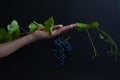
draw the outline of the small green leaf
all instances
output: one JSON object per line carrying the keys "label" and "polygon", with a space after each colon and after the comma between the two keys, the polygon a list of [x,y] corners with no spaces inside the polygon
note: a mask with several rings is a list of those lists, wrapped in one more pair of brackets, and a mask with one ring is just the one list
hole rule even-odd
{"label": "small green leaf", "polygon": [[93,22],[91,23],[90,24],[90,28],[98,28],[99,27],[99,23],[97,22]]}
{"label": "small green leaf", "polygon": [[34,21],[31,23],[30,23],[28,27],[30,30],[29,32],[33,32],[38,29],[41,28],[43,28],[43,25],[38,23]]}
{"label": "small green leaf", "polygon": [[43,25],[38,23],[35,21],[32,22],[37,26],[39,27],[37,28],[44,28],[44,26]]}
{"label": "small green leaf", "polygon": [[12,37],[13,40],[19,38],[20,36],[20,29],[18,28],[20,28],[17,21],[15,20],[14,19],[11,23],[11,25],[10,23],[7,27],[8,32]]}
{"label": "small green leaf", "polygon": [[53,17],[50,17],[49,19],[44,22],[44,31],[48,32],[50,36],[52,35],[53,25],[54,25],[54,21]]}
{"label": "small green leaf", "polygon": [[9,33],[11,34],[17,31],[19,31],[19,26],[17,21],[15,20],[14,19],[11,23],[11,25],[10,23],[7,27]]}
{"label": "small green leaf", "polygon": [[76,27],[76,28],[78,31],[85,30],[89,29],[89,25],[88,24],[80,23],[75,23]]}

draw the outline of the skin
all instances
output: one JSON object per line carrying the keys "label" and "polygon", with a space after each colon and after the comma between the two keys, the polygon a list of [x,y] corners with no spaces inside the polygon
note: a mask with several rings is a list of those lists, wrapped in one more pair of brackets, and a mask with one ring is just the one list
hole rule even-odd
{"label": "skin", "polygon": [[30,33],[20,38],[13,41],[0,44],[0,58],[6,57],[7,56],[13,53],[17,50],[23,47],[24,46],[39,40],[42,40],[51,38],[61,34],[75,27],[75,24],[72,24],[64,26],[60,24],[61,25],[55,25],[53,28],[52,36],[49,36],[49,34],[43,30],[41,29],[39,29],[32,33]]}

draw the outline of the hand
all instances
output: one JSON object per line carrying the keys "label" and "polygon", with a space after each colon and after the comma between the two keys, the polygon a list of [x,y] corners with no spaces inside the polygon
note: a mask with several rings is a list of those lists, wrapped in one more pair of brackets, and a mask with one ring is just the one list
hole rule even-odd
{"label": "hand", "polygon": [[49,35],[48,32],[43,31],[45,30],[40,29],[35,31],[36,32],[31,33],[33,37],[34,41],[44,39],[48,39],[56,36],[61,34],[62,33],[63,33],[75,27],[75,24],[72,24],[64,26],[62,25],[56,25],[53,27],[52,36]]}

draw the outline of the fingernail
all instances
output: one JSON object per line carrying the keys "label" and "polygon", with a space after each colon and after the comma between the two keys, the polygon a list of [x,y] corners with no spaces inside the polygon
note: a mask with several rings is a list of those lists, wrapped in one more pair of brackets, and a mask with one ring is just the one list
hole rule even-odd
{"label": "fingernail", "polygon": [[61,25],[57,25],[61,27],[64,25],[60,24]]}

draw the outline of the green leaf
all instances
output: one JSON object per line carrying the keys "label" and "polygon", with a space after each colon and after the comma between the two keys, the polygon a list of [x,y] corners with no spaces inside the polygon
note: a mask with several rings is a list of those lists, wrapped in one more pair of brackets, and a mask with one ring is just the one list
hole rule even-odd
{"label": "green leaf", "polygon": [[79,22],[75,23],[76,27],[76,28],[78,31],[85,30],[89,29],[89,25],[84,23],[77,23]]}
{"label": "green leaf", "polygon": [[2,43],[7,42],[12,40],[11,36],[10,35],[5,29],[1,28],[0,31],[0,43]]}
{"label": "green leaf", "polygon": [[97,22],[93,22],[91,23],[90,24],[90,28],[98,28],[99,27],[99,23]]}
{"label": "green leaf", "polygon": [[44,28],[42,24],[36,23],[38,22],[32,21],[34,22],[30,23],[28,27],[30,30],[29,32],[33,32],[38,29],[40,28]]}
{"label": "green leaf", "polygon": [[52,35],[53,25],[54,25],[54,21],[53,17],[50,17],[49,19],[44,22],[44,31],[48,32],[50,36]]}
{"label": "green leaf", "polygon": [[10,23],[7,27],[8,32],[12,37],[13,40],[19,38],[20,36],[20,28],[17,21],[15,20],[14,19],[11,23],[11,25]]}

